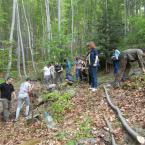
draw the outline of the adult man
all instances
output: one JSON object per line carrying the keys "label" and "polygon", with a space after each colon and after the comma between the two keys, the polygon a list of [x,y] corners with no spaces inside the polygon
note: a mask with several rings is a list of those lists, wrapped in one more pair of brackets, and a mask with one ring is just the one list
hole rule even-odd
{"label": "adult man", "polygon": [[145,51],[141,49],[128,49],[124,51],[123,51],[120,57],[120,66],[121,64],[119,78],[117,79],[121,80],[125,80],[128,76],[129,78],[129,73],[131,68],[131,64],[130,63],[137,61],[139,65],[139,66],[144,74],[145,72],[145,65],[144,67],[145,63],[143,57],[145,57]]}
{"label": "adult man", "polygon": [[30,82],[31,82],[31,79],[29,78],[27,78],[26,81],[21,84],[19,93],[18,98],[17,108],[16,112],[16,116],[15,120],[16,122],[19,116],[20,111],[22,107],[22,102],[25,101],[26,106],[25,117],[27,118],[29,114],[30,102],[29,93],[31,92],[32,88],[32,86]]}
{"label": "adult man", "polygon": [[63,69],[61,65],[62,64],[56,63],[55,68],[56,75],[55,82],[55,83],[60,82],[62,82],[62,75]]}
{"label": "adult man", "polygon": [[1,100],[3,104],[3,117],[4,121],[8,121],[10,113],[11,101],[13,95],[15,99],[16,97],[16,96],[13,84],[12,85],[13,81],[13,79],[14,78],[10,77],[8,78],[7,78],[6,82],[5,82],[1,84],[0,85],[1,97],[0,101]]}

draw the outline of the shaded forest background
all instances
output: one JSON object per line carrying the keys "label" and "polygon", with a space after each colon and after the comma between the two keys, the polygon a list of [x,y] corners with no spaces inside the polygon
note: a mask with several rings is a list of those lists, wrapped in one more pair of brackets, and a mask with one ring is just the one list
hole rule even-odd
{"label": "shaded forest background", "polygon": [[86,54],[86,42],[91,40],[95,42],[98,49],[107,54],[112,46],[118,47],[121,51],[128,48],[139,47],[137,48],[145,47],[145,0],[0,0],[0,72],[2,72],[8,76],[10,74],[21,77],[23,75],[27,76],[31,72],[37,73],[47,62],[63,62],[64,57],[73,60],[74,56],[82,56]]}

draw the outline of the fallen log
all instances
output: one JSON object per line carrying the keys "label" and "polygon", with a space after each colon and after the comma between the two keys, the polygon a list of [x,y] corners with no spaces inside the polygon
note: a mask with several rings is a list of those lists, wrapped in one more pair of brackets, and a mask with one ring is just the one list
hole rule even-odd
{"label": "fallen log", "polygon": [[104,115],[104,119],[105,121],[107,126],[108,126],[111,138],[111,141],[112,145],[117,145],[113,134],[113,130],[111,124]]}
{"label": "fallen log", "polygon": [[108,102],[108,103],[115,112],[117,113],[118,117],[120,120],[123,126],[126,130],[137,142],[141,144],[145,144],[145,138],[144,137],[140,135],[131,128],[128,124],[126,120],[123,116],[122,113],[117,106],[114,105],[111,100],[109,95],[108,94],[106,86],[104,86],[105,94],[106,94],[106,98]]}

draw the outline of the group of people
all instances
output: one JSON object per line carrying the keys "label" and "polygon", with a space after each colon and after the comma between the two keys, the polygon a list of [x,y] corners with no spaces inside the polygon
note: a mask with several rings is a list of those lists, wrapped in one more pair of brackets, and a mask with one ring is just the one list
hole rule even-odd
{"label": "group of people", "polygon": [[61,65],[62,64],[57,63],[55,64],[51,63],[47,65],[43,68],[44,75],[44,79],[45,83],[50,84],[57,83],[58,82],[62,82],[62,77],[63,69]]}
{"label": "group of people", "polygon": [[[95,93],[97,90],[98,83],[97,78],[97,73],[99,65],[99,54],[97,49],[96,51],[96,46],[94,42],[93,43],[92,41],[87,43],[88,52],[86,56],[87,57],[76,57],[74,61],[74,68],[76,77],[76,81],[80,81],[87,80],[89,81],[90,88],[88,89]],[[111,58],[113,62],[115,83],[116,82],[124,81],[129,75],[129,72],[131,68],[131,63],[137,61],[143,73],[145,73],[145,62],[143,57],[145,57],[145,50],[143,49],[128,49],[121,52],[116,48],[113,47],[113,54]],[[2,113],[4,121],[8,121],[9,119],[10,114],[11,102],[13,96],[16,100],[16,95],[15,90],[13,84],[13,77],[9,77],[4,83],[0,84],[0,89],[1,95],[0,102],[2,102],[3,106],[3,113]],[[18,120],[21,109],[24,101],[26,106],[25,117],[27,118],[29,114],[30,106],[30,93],[34,87],[30,78],[28,78],[20,85],[19,94],[18,92],[17,102],[16,115],[14,120],[15,122]],[[63,72],[63,68],[61,64],[57,63],[55,65],[51,63],[52,64],[49,64],[43,68],[44,76],[44,81],[49,84],[54,83],[62,82]],[[65,78],[69,83],[73,83],[73,78],[71,74],[71,69],[72,67],[70,61],[67,59],[64,60],[65,64]]]}
{"label": "group of people", "polygon": [[129,78],[129,73],[131,69],[132,65],[131,66],[132,62],[138,62],[139,66],[144,74],[145,72],[145,63],[144,59],[145,55],[145,49],[128,49],[121,52],[116,48],[113,48],[113,52],[112,61],[113,59],[114,72],[115,82],[119,83],[120,81],[124,81]]}
{"label": "group of people", "polygon": [[[9,119],[9,118],[11,111],[11,101],[13,96],[15,100],[17,96],[16,95],[15,90],[13,84],[13,78],[11,77],[8,78],[7,78],[6,82],[5,82],[1,84],[0,83],[0,87],[1,95],[0,102],[2,102],[3,106],[3,111],[2,113],[3,119],[6,123]],[[20,85],[20,87],[17,100],[16,117],[15,116],[14,122],[16,122],[18,120],[20,112],[22,107],[23,101],[25,101],[26,108],[25,113],[25,117],[28,118],[30,106],[30,100],[29,91],[30,93],[33,87],[32,83],[31,85],[31,80],[32,79],[28,78]]]}

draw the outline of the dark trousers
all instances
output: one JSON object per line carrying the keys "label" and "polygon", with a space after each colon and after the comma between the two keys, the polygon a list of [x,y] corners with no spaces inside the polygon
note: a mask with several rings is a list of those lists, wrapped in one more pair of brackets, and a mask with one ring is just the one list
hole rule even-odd
{"label": "dark trousers", "polygon": [[114,73],[115,75],[118,74],[119,68],[119,60],[115,60],[113,61]]}
{"label": "dark trousers", "polygon": [[77,82],[79,80],[81,80],[81,69],[76,69],[76,78]]}
{"label": "dark trousers", "polygon": [[89,66],[88,69],[88,73],[89,85],[91,85],[91,66]]}
{"label": "dark trousers", "polygon": [[96,67],[92,66],[91,66],[89,67],[90,71],[90,84],[92,88],[97,88],[97,67],[95,66]]}

